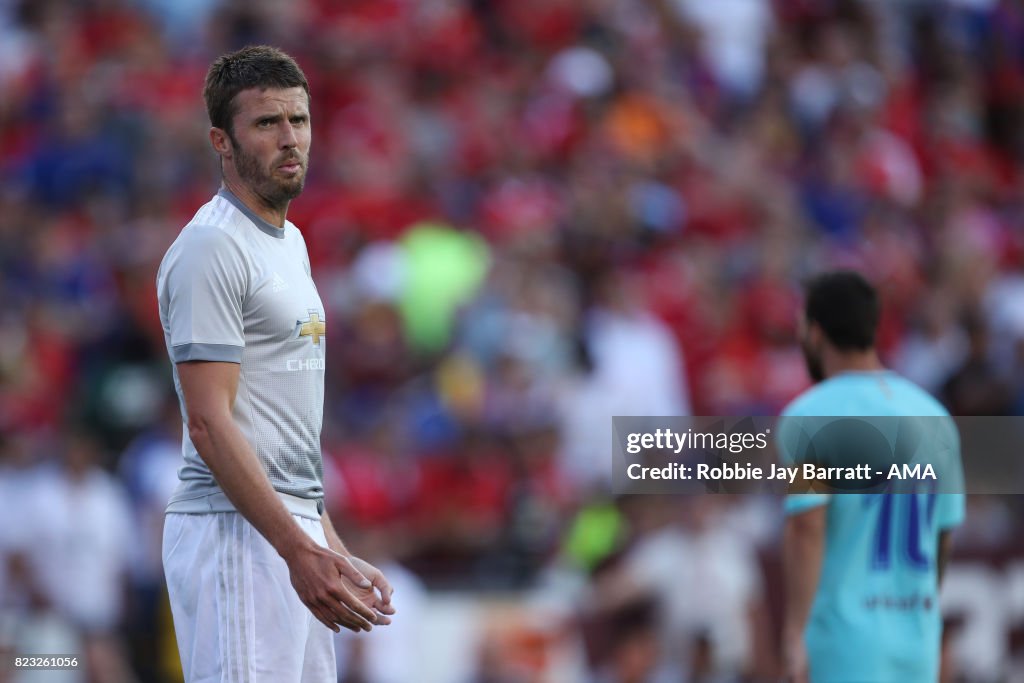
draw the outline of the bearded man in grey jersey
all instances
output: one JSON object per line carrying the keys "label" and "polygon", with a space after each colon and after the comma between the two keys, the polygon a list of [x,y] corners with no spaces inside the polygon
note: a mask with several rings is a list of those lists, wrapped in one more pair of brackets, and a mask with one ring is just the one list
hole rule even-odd
{"label": "bearded man in grey jersey", "polygon": [[216,59],[207,73],[204,95],[211,124],[209,139],[221,162],[223,182],[218,194],[198,211],[164,256],[157,279],[160,316],[185,424],[180,483],[166,510],[163,556],[176,633],[186,681],[335,682],[332,632],[344,627],[357,632],[390,622],[392,589],[379,570],[348,552],[324,511],[320,438],[324,396],[326,313],[311,276],[309,257],[300,231],[286,219],[289,202],[302,192],[311,144],[309,87],[303,72],[290,57],[274,47],[249,47]]}

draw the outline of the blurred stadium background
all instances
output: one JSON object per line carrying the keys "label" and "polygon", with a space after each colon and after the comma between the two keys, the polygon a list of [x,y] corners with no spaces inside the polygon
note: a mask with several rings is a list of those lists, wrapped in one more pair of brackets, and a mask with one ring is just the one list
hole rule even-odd
{"label": "blurred stadium background", "polygon": [[[289,216],[303,230],[331,324],[324,440],[329,508],[350,547],[383,567],[397,587],[398,620],[366,637],[339,637],[339,680],[354,683],[768,681],[778,676],[780,504],[766,497],[612,498],[607,493],[612,414],[773,414],[808,384],[794,330],[802,277],[830,266],[859,267],[880,285],[886,306],[879,344],[886,362],[939,396],[956,415],[1004,415],[1024,412],[1024,4],[1018,0],[296,0],[0,0],[0,647],[10,652],[80,653],[88,666],[74,673],[28,676],[0,670],[0,681],[180,681],[159,559],[162,510],[178,466],[180,426],[154,295],[155,270],[168,244],[219,183],[199,90],[212,58],[248,43],[276,44],[296,56],[312,83],[314,134],[310,181]],[[946,589],[945,681],[1024,681],[1024,537],[1019,499],[971,497]]]}

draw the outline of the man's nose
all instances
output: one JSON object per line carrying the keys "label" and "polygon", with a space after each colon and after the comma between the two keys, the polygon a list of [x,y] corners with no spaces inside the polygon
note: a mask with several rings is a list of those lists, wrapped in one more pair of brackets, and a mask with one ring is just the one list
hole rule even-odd
{"label": "man's nose", "polygon": [[281,131],[279,142],[281,149],[289,149],[297,146],[297,136],[294,126],[288,121],[284,121]]}

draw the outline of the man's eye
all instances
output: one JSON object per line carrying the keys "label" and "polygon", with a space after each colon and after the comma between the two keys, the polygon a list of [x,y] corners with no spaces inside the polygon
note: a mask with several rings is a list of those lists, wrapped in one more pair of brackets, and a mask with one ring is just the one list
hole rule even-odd
{"label": "man's eye", "polygon": [[271,119],[263,119],[258,122],[258,126],[262,128],[267,128],[271,126],[273,122]]}

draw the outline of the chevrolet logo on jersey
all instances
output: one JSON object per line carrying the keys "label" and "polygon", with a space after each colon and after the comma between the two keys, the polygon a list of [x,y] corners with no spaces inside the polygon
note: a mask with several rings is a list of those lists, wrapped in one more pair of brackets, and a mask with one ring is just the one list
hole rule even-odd
{"label": "chevrolet logo on jersey", "polygon": [[297,321],[296,325],[298,329],[298,337],[310,337],[314,345],[319,346],[321,337],[326,336],[326,321],[320,321],[319,313],[311,310],[307,321]]}

